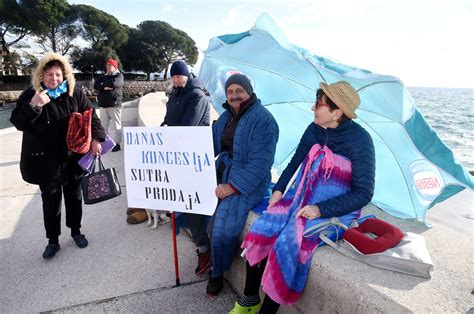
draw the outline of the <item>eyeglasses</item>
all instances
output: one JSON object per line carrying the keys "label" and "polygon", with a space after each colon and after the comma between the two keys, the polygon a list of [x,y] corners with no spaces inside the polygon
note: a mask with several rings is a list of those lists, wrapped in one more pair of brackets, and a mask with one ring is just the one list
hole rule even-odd
{"label": "eyeglasses", "polygon": [[[316,93],[315,110],[322,106],[325,106],[329,108],[331,112],[333,110],[339,109],[335,103],[327,96],[322,89],[318,89]],[[323,102],[323,96],[326,95],[326,98],[325,98]]]}
{"label": "eyeglasses", "polygon": [[315,108],[316,110],[323,106],[330,108],[330,105],[324,102],[323,101],[323,96],[326,94],[322,93],[318,93],[315,102]]}

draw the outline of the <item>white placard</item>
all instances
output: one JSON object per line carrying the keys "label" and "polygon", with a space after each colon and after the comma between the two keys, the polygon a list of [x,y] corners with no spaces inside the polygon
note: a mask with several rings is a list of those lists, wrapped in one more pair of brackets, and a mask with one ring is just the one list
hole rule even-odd
{"label": "white placard", "polygon": [[165,210],[197,214],[213,215],[217,204],[217,199],[215,195],[216,177],[211,127],[204,127],[127,127],[123,128],[124,140],[124,157],[127,198],[129,207]]}

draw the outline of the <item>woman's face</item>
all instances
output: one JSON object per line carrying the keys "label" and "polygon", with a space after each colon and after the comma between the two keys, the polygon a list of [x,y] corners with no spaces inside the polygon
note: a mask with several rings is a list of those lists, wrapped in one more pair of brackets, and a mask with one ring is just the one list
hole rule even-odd
{"label": "woman's face", "polygon": [[60,67],[56,66],[52,66],[44,71],[43,74],[43,82],[45,86],[49,89],[55,89],[58,85],[62,83],[64,79],[63,77],[63,73]]}
{"label": "woman's face", "polygon": [[337,109],[330,112],[330,107],[327,103],[327,96],[324,94],[317,98],[315,103],[311,109],[314,113],[315,118],[314,119],[314,123],[324,128],[335,128],[340,124],[336,121],[340,118],[338,112],[341,109]]}

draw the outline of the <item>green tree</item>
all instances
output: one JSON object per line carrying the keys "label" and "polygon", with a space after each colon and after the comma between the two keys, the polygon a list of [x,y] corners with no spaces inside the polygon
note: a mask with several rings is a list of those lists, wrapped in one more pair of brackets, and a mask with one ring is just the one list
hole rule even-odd
{"label": "green tree", "polygon": [[33,30],[33,34],[37,36],[37,42],[45,52],[51,51],[59,53],[63,55],[67,54],[75,46],[73,42],[78,35],[80,31],[78,24],[76,23],[77,19],[76,10],[70,6],[66,0],[24,0],[23,3],[29,10],[29,12],[33,12],[38,22],[38,29]]}
{"label": "green tree", "polygon": [[2,45],[1,49],[7,56],[10,52],[10,48],[14,45],[18,44],[27,36],[39,26],[36,18],[29,13],[31,13],[22,1],[10,0],[0,0],[0,29]]}
{"label": "green tree", "polygon": [[37,57],[34,55],[28,52],[23,52],[21,56],[21,69],[24,75],[25,74],[30,75],[34,70],[37,66],[39,61]]}
{"label": "green tree", "polygon": [[19,75],[22,68],[21,60],[21,56],[17,53],[13,51],[10,54],[5,56],[4,61],[4,70],[5,74],[14,75]]}
{"label": "green tree", "polygon": [[[172,62],[177,59],[184,59],[188,64],[193,65],[196,63],[198,55],[198,50],[193,39],[188,36],[185,32],[174,28],[168,23],[161,21],[144,21],[138,25],[138,28],[141,32],[141,41],[154,49],[156,51],[152,54],[162,59],[160,63],[164,65],[163,69],[167,69]],[[165,79],[167,79],[167,74],[165,71]]]}
{"label": "green tree", "polygon": [[123,68],[127,71],[144,71],[147,75],[149,80],[151,73],[161,71],[165,68],[166,64],[164,64],[162,56],[160,55],[160,51],[153,45],[146,41],[145,36],[142,31],[138,29],[131,28],[127,31],[129,32],[128,41],[118,50],[123,64]]}
{"label": "green tree", "polygon": [[110,57],[120,62],[120,59],[114,49],[107,47],[102,47],[101,49],[85,48],[83,49],[75,48],[71,54],[71,62],[74,67],[84,73],[88,73],[101,71],[105,71],[105,66],[106,62]]}
{"label": "green tree", "polygon": [[74,10],[82,23],[81,32],[82,37],[87,41],[90,42],[93,49],[99,49],[104,46],[109,47],[114,49],[120,46],[126,42],[128,38],[126,26],[122,25],[115,17],[105,12],[88,5],[73,5]]}

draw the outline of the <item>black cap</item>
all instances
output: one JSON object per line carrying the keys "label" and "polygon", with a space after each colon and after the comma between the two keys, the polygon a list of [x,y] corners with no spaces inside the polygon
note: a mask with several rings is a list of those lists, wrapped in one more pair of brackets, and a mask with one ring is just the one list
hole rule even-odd
{"label": "black cap", "polygon": [[227,88],[231,85],[233,84],[237,84],[243,87],[247,93],[251,96],[253,93],[253,88],[250,81],[248,77],[242,74],[233,74],[226,80],[225,87],[225,92],[227,92]]}
{"label": "black cap", "polygon": [[178,60],[173,63],[170,70],[170,74],[171,76],[178,75],[183,75],[189,77],[189,71],[187,66],[185,62],[180,60]]}

